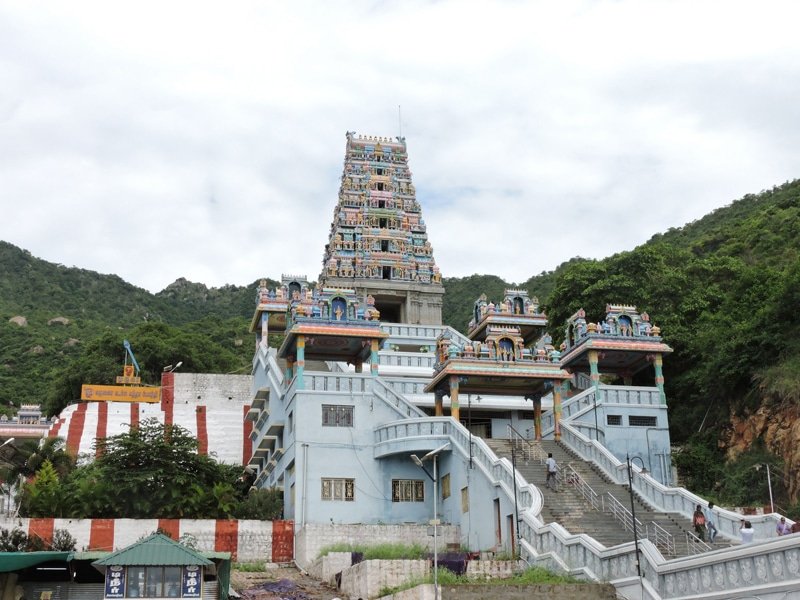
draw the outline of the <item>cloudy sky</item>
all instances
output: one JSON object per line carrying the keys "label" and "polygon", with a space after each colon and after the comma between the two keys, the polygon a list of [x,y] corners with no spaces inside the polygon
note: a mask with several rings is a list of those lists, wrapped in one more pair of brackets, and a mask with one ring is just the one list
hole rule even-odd
{"label": "cloudy sky", "polygon": [[670,227],[680,226],[738,198],[800,176],[800,3],[643,1],[473,2],[466,0],[382,2],[44,2],[4,0],[0,4],[0,238],[51,262],[111,273],[155,293],[181,276],[211,286],[248,284],[262,276],[319,273],[341,175],[346,131],[407,138],[411,169],[437,261],[445,277],[490,272],[516,283],[577,255],[600,258],[635,246]]}

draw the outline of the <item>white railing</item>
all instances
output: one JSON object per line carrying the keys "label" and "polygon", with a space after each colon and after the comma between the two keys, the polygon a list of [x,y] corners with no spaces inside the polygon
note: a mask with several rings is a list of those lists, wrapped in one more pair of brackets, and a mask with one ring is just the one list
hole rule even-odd
{"label": "white railing", "polygon": [[[608,491],[603,498],[604,505],[607,512],[611,513],[614,518],[623,525],[624,529],[633,533],[634,519],[632,513],[618,500]],[[645,528],[640,520],[636,517],[635,521],[636,527],[636,531],[644,534]]]}
{"label": "white railing", "polygon": [[[642,473],[640,467],[634,464],[632,468],[633,476],[633,488],[647,504],[660,511],[677,513],[688,519],[692,517],[697,505],[707,506],[707,501],[683,488],[667,487],[648,474]],[[621,484],[627,484],[627,465],[619,460],[601,444],[576,431],[571,423],[561,422],[562,442],[586,461],[592,462],[615,482]],[[718,519],[717,527],[719,534],[728,539],[738,539],[742,516],[736,512],[715,508]],[[756,539],[767,539],[773,537],[776,525],[780,517],[776,512],[771,514],[749,517],[755,531]]]}
{"label": "white railing", "polygon": [[665,556],[672,556],[676,555],[676,550],[675,537],[662,527],[652,520],[647,526],[646,537],[654,543]]}
{"label": "white railing", "polygon": [[591,507],[592,509],[603,512],[604,510],[602,499],[574,468],[571,464],[568,464],[565,469],[566,472],[565,479],[567,485],[571,485],[584,499]]}
{"label": "white railing", "polygon": [[527,439],[510,424],[507,424],[507,435],[513,446],[515,454],[525,461],[535,460],[543,465],[547,457],[547,453],[543,450],[539,444]]}
{"label": "white railing", "polygon": [[686,532],[687,555],[694,555],[707,552],[713,549],[710,545],[706,543],[694,534],[690,532]]}

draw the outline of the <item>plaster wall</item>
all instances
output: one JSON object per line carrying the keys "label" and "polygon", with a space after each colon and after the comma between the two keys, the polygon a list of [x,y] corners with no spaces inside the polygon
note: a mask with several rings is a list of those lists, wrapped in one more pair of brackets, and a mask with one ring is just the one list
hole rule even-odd
{"label": "plaster wall", "polygon": [[[318,557],[321,550],[334,544],[365,545],[374,545],[387,543],[411,545],[417,543],[432,550],[433,538],[428,535],[428,526],[415,524],[381,525],[336,525],[312,524],[310,523],[297,532],[295,540],[295,558],[300,566],[305,569]],[[447,544],[460,544],[460,534],[458,526],[444,525],[439,528],[438,538],[440,548],[446,548]]]}
{"label": "plaster wall", "polygon": [[[391,523],[414,522],[430,518],[432,486],[426,490],[426,502],[391,502],[392,479],[426,479],[425,475],[408,457],[414,450],[402,456],[374,460],[374,425],[398,419],[398,413],[370,392],[298,391],[285,405],[277,406],[271,402],[271,419],[282,420],[287,424],[283,432],[283,446],[286,452],[269,480],[278,482],[285,471],[284,487],[286,516],[295,519],[300,526],[304,523]],[[355,479],[355,501],[322,500],[322,478]],[[353,427],[322,426],[322,405],[353,406]],[[293,430],[289,430],[290,413]]]}
{"label": "plaster wall", "polygon": [[[619,460],[624,462],[627,456],[640,458],[633,462],[639,466],[644,465],[656,480],[666,485],[670,483],[671,454],[667,412],[666,405],[637,405],[602,403],[598,408],[598,423],[603,433],[603,443]],[[655,418],[656,426],[631,426],[628,419],[632,416]],[[594,411],[588,411],[577,420],[594,426]],[[620,418],[621,425],[610,425],[607,420],[611,416]]]}

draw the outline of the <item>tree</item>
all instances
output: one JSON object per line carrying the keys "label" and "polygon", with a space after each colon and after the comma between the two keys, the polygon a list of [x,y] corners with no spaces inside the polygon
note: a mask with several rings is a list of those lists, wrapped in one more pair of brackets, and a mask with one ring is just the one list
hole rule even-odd
{"label": "tree", "polygon": [[[98,440],[97,445],[100,454],[90,470],[84,473],[80,487],[85,491],[91,491],[93,481],[102,481],[106,503],[114,515],[121,517],[200,517],[230,517],[238,498],[234,487],[242,468],[218,463],[208,456],[197,453],[198,442],[188,431],[178,426],[162,424],[155,419],[147,419],[127,432],[109,438]],[[101,509],[100,505],[93,502],[95,509]],[[90,500],[98,500],[97,496],[91,496]]]}
{"label": "tree", "polygon": [[20,499],[20,512],[26,516],[38,517],[61,516],[60,506],[61,496],[61,484],[57,473],[50,460],[45,460],[33,479],[33,480],[24,484]]}

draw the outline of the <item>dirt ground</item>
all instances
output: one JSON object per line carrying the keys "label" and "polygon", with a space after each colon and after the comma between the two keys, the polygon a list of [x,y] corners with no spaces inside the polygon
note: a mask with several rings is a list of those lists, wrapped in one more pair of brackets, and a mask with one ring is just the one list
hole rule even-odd
{"label": "dirt ground", "polygon": [[283,566],[267,563],[265,571],[257,572],[246,572],[233,570],[231,574],[231,586],[246,600],[331,600],[340,598],[336,590],[324,583],[303,573],[293,566]]}

